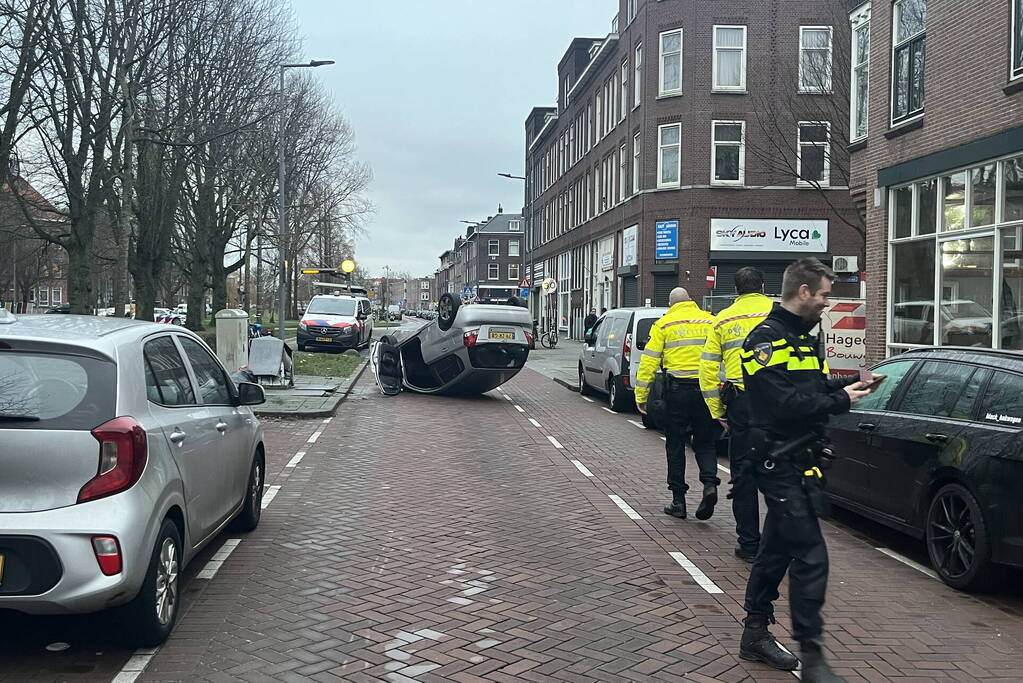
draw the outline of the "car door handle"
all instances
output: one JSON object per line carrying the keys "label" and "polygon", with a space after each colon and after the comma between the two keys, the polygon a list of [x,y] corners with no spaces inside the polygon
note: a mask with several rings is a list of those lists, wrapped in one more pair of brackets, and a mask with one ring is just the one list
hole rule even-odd
{"label": "car door handle", "polygon": [[936,433],[928,433],[924,435],[926,439],[932,442],[938,443],[942,443],[947,442],[949,438],[946,434]]}
{"label": "car door handle", "polygon": [[169,440],[175,444],[179,444],[183,442],[187,436],[185,432],[175,430],[169,436]]}
{"label": "car door handle", "polygon": [[216,424],[216,428],[218,432],[222,433],[226,432],[228,425],[226,422],[220,421]]}
{"label": "car door handle", "polygon": [[856,426],[861,430],[866,431],[873,431],[876,427],[876,425],[872,423],[860,423]]}

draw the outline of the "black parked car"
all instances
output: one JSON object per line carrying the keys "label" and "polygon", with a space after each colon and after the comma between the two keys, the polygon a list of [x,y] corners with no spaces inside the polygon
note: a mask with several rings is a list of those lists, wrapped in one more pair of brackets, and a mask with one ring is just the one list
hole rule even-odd
{"label": "black parked car", "polygon": [[71,308],[69,303],[62,304],[56,305],[45,311],[45,313],[50,314],[70,314]]}
{"label": "black parked car", "polygon": [[934,569],[947,584],[960,589],[977,589],[985,583],[993,564],[1023,565],[1023,353],[982,349],[943,347],[912,350],[879,363],[872,371],[888,376],[875,392],[857,403],[851,412],[831,419],[829,430],[838,458],[828,473],[827,492],[837,504],[924,540]]}

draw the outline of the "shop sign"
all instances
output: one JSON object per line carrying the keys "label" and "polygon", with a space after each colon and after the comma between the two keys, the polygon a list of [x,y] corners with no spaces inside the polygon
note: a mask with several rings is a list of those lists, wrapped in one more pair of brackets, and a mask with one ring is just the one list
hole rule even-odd
{"label": "shop sign", "polygon": [[756,219],[726,219],[712,218],[710,230],[710,250],[715,251],[823,252],[828,252],[828,220]]}
{"label": "shop sign", "polygon": [[623,230],[623,249],[622,266],[628,266],[637,265],[637,248],[638,228],[637,224]]}
{"label": "shop sign", "polygon": [[832,374],[841,375],[857,374],[861,370],[867,369],[865,338],[866,324],[866,306],[863,300],[832,300],[832,305],[823,313],[821,323],[821,336],[824,355]]}
{"label": "shop sign", "polygon": [[671,221],[657,221],[655,224],[655,258],[660,259],[673,259],[678,258],[678,220]]}
{"label": "shop sign", "polygon": [[613,270],[614,266],[613,259],[613,254],[609,253],[601,255],[600,269],[603,271]]}

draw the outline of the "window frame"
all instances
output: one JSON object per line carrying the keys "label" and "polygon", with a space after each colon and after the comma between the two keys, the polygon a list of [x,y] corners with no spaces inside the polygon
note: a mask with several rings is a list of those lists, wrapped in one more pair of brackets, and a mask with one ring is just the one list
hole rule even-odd
{"label": "window frame", "polygon": [[[508,242],[507,257],[516,256],[514,257],[520,256],[520,239],[509,239]],[[513,252],[512,245],[514,245],[514,254]]]}
{"label": "window frame", "polygon": [[628,103],[628,87],[629,61],[627,56],[621,63],[620,86],[620,112],[619,121],[624,121],[629,110]]}
{"label": "window frame", "polygon": [[[516,263],[508,263],[507,268],[508,280],[518,282],[520,278],[520,264]],[[514,276],[512,271],[514,267]]]}
{"label": "window frame", "polygon": [[[682,125],[680,121],[675,123],[658,125],[658,145],[657,168],[657,188],[678,188],[681,184],[681,158],[682,136]],[[678,180],[673,182],[663,182],[663,153],[666,146],[662,143],[663,133],[664,130],[673,127],[677,127],[679,132],[679,142],[669,146],[678,146],[678,155],[677,172]]]}
{"label": "window frame", "polygon": [[[155,402],[148,398],[147,390],[147,401],[168,409],[187,408],[193,409],[202,404],[198,402],[199,394],[196,381],[191,368],[177,339],[180,335],[172,333],[153,334],[142,342],[142,363],[148,365],[153,374],[155,380],[156,374],[146,353],[146,346],[161,339],[168,339],[173,347],[186,377],[191,395],[191,403],[168,404],[160,402]],[[161,402],[163,398],[162,390],[160,391]],[[159,392],[159,384],[157,386]]]}
{"label": "window frame", "polygon": [[636,132],[633,136],[632,175],[632,195],[638,194],[640,191],[641,148],[642,138],[641,132]]}
{"label": "window frame", "polygon": [[509,220],[509,224],[508,228],[510,232],[522,232],[521,225],[521,220],[515,219],[513,220]]}
{"label": "window frame", "polygon": [[[747,93],[747,25],[712,25],[712,83],[711,92],[728,93]],[[737,51],[741,52],[740,69],[740,84],[736,86],[718,84],[719,67],[718,62],[718,54],[720,50]],[[729,46],[719,47],[717,43],[717,35],[718,29],[742,29],[742,45],[738,48]]]}
{"label": "window frame", "polygon": [[[743,186],[745,182],[745,155],[746,133],[746,122],[739,120],[711,120],[711,167],[710,184],[716,186]],[[738,147],[739,151],[738,168],[738,180],[722,180],[716,179],[716,152],[719,144],[730,147]],[[741,125],[740,142],[724,141],[720,142],[716,140],[716,129],[718,125]]]}
{"label": "window frame", "polygon": [[[658,49],[658,97],[664,97],[681,95],[683,91],[683,58],[684,38],[683,27],[659,32]],[[664,41],[665,37],[677,33],[679,37],[679,47],[677,52],[678,68],[678,88],[666,89],[664,81],[665,71],[664,67],[665,57],[671,57],[675,55],[675,51],[665,53],[664,48]]]}
{"label": "window frame", "polygon": [[[866,4],[852,13],[850,20],[850,142],[857,142],[867,138],[869,131],[869,104],[870,82],[869,64],[871,48],[871,17],[870,2]],[[860,80],[859,72],[862,68],[862,79],[867,83],[864,95],[866,102],[862,124],[863,134],[857,134],[858,127],[856,97],[857,90]],[[856,61],[857,51],[857,43],[856,36],[859,31],[866,31],[867,39],[867,49],[865,59],[862,63]]]}
{"label": "window frame", "polygon": [[[926,41],[927,27],[925,18],[923,30],[897,43],[897,27],[899,16],[899,8],[907,2],[911,2],[915,0],[894,0],[892,5],[891,24],[891,32],[890,67],[889,76],[891,81],[889,106],[890,122],[891,127],[914,120],[923,116],[925,109],[925,101],[922,95],[920,109],[908,110],[904,115],[896,116],[896,89],[898,84],[896,76],[896,55],[898,50],[903,48],[909,50],[911,56],[912,45],[919,39],[923,40],[924,54],[924,69],[926,69]],[[921,93],[926,94],[924,73],[921,79]],[[912,66],[910,62],[908,73],[912,74]],[[912,84],[910,79],[907,88]]]}
{"label": "window frame", "polygon": [[618,170],[619,176],[618,181],[619,201],[624,201],[629,197],[628,190],[627,157],[627,143],[621,143],[619,153]]}
{"label": "window frame", "polygon": [[633,109],[637,108],[641,105],[642,87],[642,72],[643,44],[641,42],[636,45],[633,55],[634,61],[633,70],[634,74],[633,93]]}
{"label": "window frame", "polygon": [[500,256],[500,239],[488,239],[488,256]]}
{"label": "window frame", "polygon": [[1014,81],[1023,78],[1023,53],[1020,49],[1023,38],[1023,0],[1010,0],[1011,4],[1010,19],[1010,49],[1009,72],[1009,80]]}
{"label": "window frame", "polygon": [[488,273],[487,280],[500,280],[500,267],[499,263],[495,262],[489,262],[488,265]]}
{"label": "window frame", "polygon": [[[800,94],[830,94],[833,89],[833,67],[834,31],[833,26],[815,25],[800,25],[799,31],[798,77],[797,90]],[[816,86],[805,86],[803,82],[803,63],[804,53],[808,51],[822,51],[824,48],[809,48],[804,46],[804,34],[809,31],[821,31],[826,30],[828,34],[827,59],[827,83]]]}
{"label": "window frame", "polygon": [[[830,148],[832,143],[830,125],[829,121],[801,121],[797,121],[797,145],[796,186],[801,187],[830,187],[830,160],[831,152]],[[804,145],[814,147],[824,146],[823,178],[819,181],[809,181],[802,178],[802,152]],[[801,129],[803,125],[824,125],[827,135],[827,139],[825,143],[808,142],[804,143],[801,137]]]}
{"label": "window frame", "polygon": [[[196,405],[209,406],[234,406],[236,390],[226,370],[215,355],[205,348],[203,344],[193,338],[182,335],[176,335],[176,344],[179,348],[182,358],[187,364],[188,371],[193,380],[196,400],[202,400]],[[213,403],[207,402],[201,391],[201,384],[198,380],[197,372],[185,347],[186,341],[191,343],[198,349],[197,353],[203,353],[208,358],[219,373],[227,390],[228,402],[224,403],[217,402]]]}

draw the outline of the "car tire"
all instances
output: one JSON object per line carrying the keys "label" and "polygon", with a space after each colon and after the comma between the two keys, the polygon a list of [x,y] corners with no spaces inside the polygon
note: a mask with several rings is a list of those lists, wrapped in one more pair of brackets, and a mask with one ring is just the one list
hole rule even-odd
{"label": "car tire", "polygon": [[181,326],[183,324],[180,318],[175,318],[172,320],[172,324],[177,326]]}
{"label": "car tire", "polygon": [[181,592],[181,552],[182,544],[180,532],[172,520],[164,519],[156,540],[145,578],[137,596],[122,608],[120,616],[132,645],[136,647],[155,647],[164,643],[173,630],[179,612]]}
{"label": "car tire", "polygon": [[970,491],[959,483],[950,483],[938,490],[928,508],[925,525],[925,540],[930,561],[938,576],[947,584],[959,590],[975,590],[983,587],[989,579],[992,569],[990,542],[987,528],[979,505]]}
{"label": "car tire", "polygon": [[261,451],[257,451],[250,467],[250,475],[246,486],[242,508],[238,515],[232,523],[232,528],[236,531],[244,533],[250,532],[258,526],[261,515],[265,476],[265,460]]}
{"label": "car tire", "polygon": [[583,368],[580,366],[578,370],[578,390],[581,396],[591,396],[595,391],[587,384]]}
{"label": "car tire", "polygon": [[460,300],[450,293],[443,293],[439,299],[437,321],[440,330],[445,331],[449,330],[452,326],[461,303]]}
{"label": "car tire", "polygon": [[629,397],[620,378],[613,375],[609,377],[607,386],[608,388],[608,399],[611,410],[618,412],[625,412],[628,408],[628,403]]}

